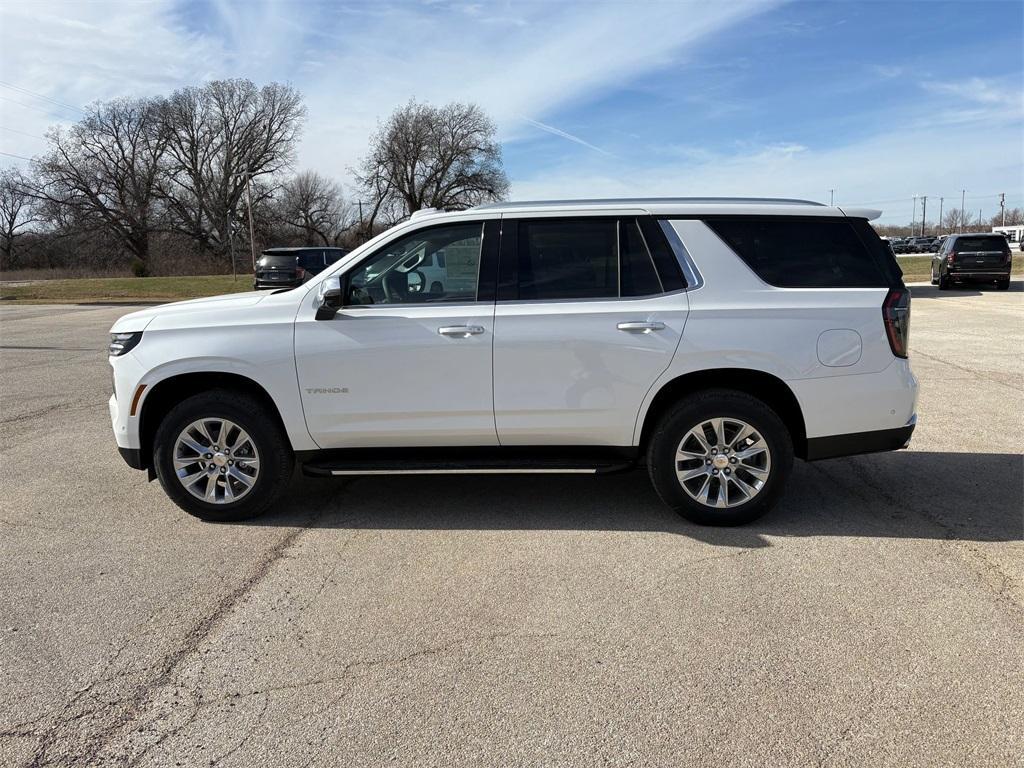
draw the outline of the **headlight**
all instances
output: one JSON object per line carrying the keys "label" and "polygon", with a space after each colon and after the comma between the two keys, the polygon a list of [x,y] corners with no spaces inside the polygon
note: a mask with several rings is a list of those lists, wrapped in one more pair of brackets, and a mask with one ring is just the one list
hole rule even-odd
{"label": "headlight", "polygon": [[140,330],[139,332],[119,333],[110,333],[109,355],[115,357],[124,355],[136,346],[141,340],[143,334]]}

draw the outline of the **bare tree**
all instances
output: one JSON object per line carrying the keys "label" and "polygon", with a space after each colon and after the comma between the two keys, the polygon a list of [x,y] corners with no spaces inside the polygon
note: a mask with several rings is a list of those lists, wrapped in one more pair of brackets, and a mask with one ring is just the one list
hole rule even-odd
{"label": "bare tree", "polygon": [[500,144],[495,139],[496,127],[477,105],[454,103],[438,108],[412,101],[394,113],[372,138],[370,151],[356,175],[371,203],[368,224],[371,228],[378,217],[394,220],[423,208],[462,209],[487,201],[502,199],[507,193],[510,184],[502,166]]}
{"label": "bare tree", "polygon": [[968,231],[982,225],[980,219],[973,217],[970,211],[964,211],[958,208],[954,207],[945,212],[942,218],[941,227],[942,231],[948,233],[955,233],[961,231]]}
{"label": "bare tree", "polygon": [[[305,112],[300,93],[291,86],[275,83],[259,88],[248,79],[212,81],[203,87],[188,87],[176,92],[163,103],[162,115],[170,141],[165,174],[161,189],[175,228],[191,237],[204,249],[226,250],[230,232],[239,222],[239,203],[245,193],[246,178],[271,177],[291,164]],[[253,186],[253,193],[268,194],[274,187],[265,183]]]}
{"label": "bare tree", "polygon": [[23,235],[25,230],[38,220],[40,215],[38,203],[30,193],[26,180],[19,170],[12,168],[0,169],[0,252],[3,268],[11,268],[15,255],[14,247],[17,238]]}
{"label": "bare tree", "polygon": [[989,223],[992,227],[1001,225],[1014,226],[1024,224],[1024,209],[1018,207],[1016,208],[1006,208],[1005,214],[997,213],[990,218]]}
{"label": "bare tree", "polygon": [[156,102],[149,99],[122,99],[92,106],[84,119],[68,129],[54,128],[48,132],[49,151],[34,162],[35,182],[31,188],[33,195],[83,228],[99,230],[112,237],[144,264],[149,254],[150,238],[157,227],[159,210],[156,182],[168,143]]}
{"label": "bare tree", "polygon": [[305,244],[337,245],[341,236],[355,224],[350,206],[346,204],[339,184],[313,171],[303,171],[282,185],[277,200],[277,217],[283,226],[301,236]]}

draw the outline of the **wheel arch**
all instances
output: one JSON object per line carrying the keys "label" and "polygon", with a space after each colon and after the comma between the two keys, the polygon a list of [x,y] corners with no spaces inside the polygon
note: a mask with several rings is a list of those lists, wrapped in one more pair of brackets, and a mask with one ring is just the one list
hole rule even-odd
{"label": "wheel arch", "polygon": [[663,384],[644,413],[638,444],[641,452],[645,450],[649,439],[662,415],[673,405],[682,399],[697,392],[709,389],[730,389],[748,394],[759,399],[775,411],[790,432],[795,456],[806,459],[807,451],[806,424],[800,404],[792,390],[783,380],[774,375],[754,369],[732,368],[720,368],[695,371],[678,376]]}
{"label": "wheel arch", "polygon": [[212,390],[229,390],[247,394],[259,401],[275,420],[290,448],[291,441],[277,405],[265,388],[253,379],[238,373],[226,372],[202,371],[180,373],[168,377],[151,386],[142,402],[139,417],[140,459],[142,467],[148,471],[150,480],[155,477],[153,459],[153,443],[156,432],[162,420],[173,407],[187,398],[200,393]]}

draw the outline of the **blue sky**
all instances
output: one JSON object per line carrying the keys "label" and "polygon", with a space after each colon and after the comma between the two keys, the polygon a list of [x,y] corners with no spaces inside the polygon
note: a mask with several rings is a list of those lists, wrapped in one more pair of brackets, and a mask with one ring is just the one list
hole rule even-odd
{"label": "blue sky", "polygon": [[948,208],[966,187],[970,209],[994,213],[998,192],[1006,192],[1008,205],[1024,205],[1024,4],[1017,2],[803,2],[455,3],[179,2],[172,0],[124,3],[93,0],[77,3],[0,4],[6,40],[0,58],[0,151],[29,157],[41,151],[46,125],[76,118],[66,106],[119,96],[161,92],[224,75],[293,82],[305,94],[310,116],[299,152],[299,167],[314,168],[346,182],[378,120],[411,97],[432,102],[476,101],[497,121],[514,198],[627,195],[780,195],[827,200],[833,187],[838,203],[875,205],[885,210],[883,221],[907,221],[915,194],[928,194],[930,211],[942,195]]}

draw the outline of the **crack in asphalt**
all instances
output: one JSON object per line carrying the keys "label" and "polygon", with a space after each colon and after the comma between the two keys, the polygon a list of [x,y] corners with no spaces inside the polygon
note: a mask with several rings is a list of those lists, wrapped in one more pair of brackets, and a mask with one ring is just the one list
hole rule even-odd
{"label": "crack in asphalt", "polygon": [[[101,709],[106,712],[118,705],[125,705],[123,710],[94,734],[87,736],[75,754],[52,755],[53,748],[68,736],[72,724],[93,712],[69,713],[82,697],[103,681],[102,677],[127,647],[134,641],[134,637],[123,643],[96,680],[78,691],[65,704],[40,735],[38,729],[33,734],[41,739],[25,765],[34,768],[60,763],[91,764],[99,761],[99,756],[110,747],[119,734],[140,721],[151,706],[153,693],[168,684],[187,659],[195,654],[203,642],[232,610],[266,577],[273,567],[302,534],[311,529],[347,488],[343,486],[302,524],[283,537],[267,551],[245,579],[218,601],[214,609],[191,627],[178,647],[155,664],[143,668],[142,672],[155,672],[149,678],[138,683],[128,696],[109,701]],[[193,720],[201,708],[201,700],[192,716]],[[158,743],[174,734],[168,732]]]}
{"label": "crack in asphalt", "polygon": [[947,365],[967,374],[972,378],[979,378],[1009,389],[1015,393],[1020,393],[1021,389],[977,370],[971,369],[937,356],[924,353],[919,350],[912,348],[913,355],[922,357],[940,364]]}
{"label": "crack in asphalt", "polygon": [[[890,488],[877,481],[868,469],[862,457],[851,457],[847,462],[857,479],[872,490],[872,495],[865,494],[860,488],[847,482],[817,462],[811,463],[811,467],[826,475],[833,481],[865,501],[870,501],[872,497],[880,497],[892,508],[913,513],[926,520],[942,532],[945,549],[956,551],[960,561],[978,579],[999,603],[1009,608],[1018,619],[1024,618],[1024,605],[1015,593],[1020,587],[1014,578],[1002,570],[979,546],[958,540],[956,528],[948,523],[928,506],[917,504],[893,494]],[[930,504],[944,512],[956,515],[957,510],[939,501],[934,501]],[[996,585],[981,571],[987,571],[1000,583]]]}

